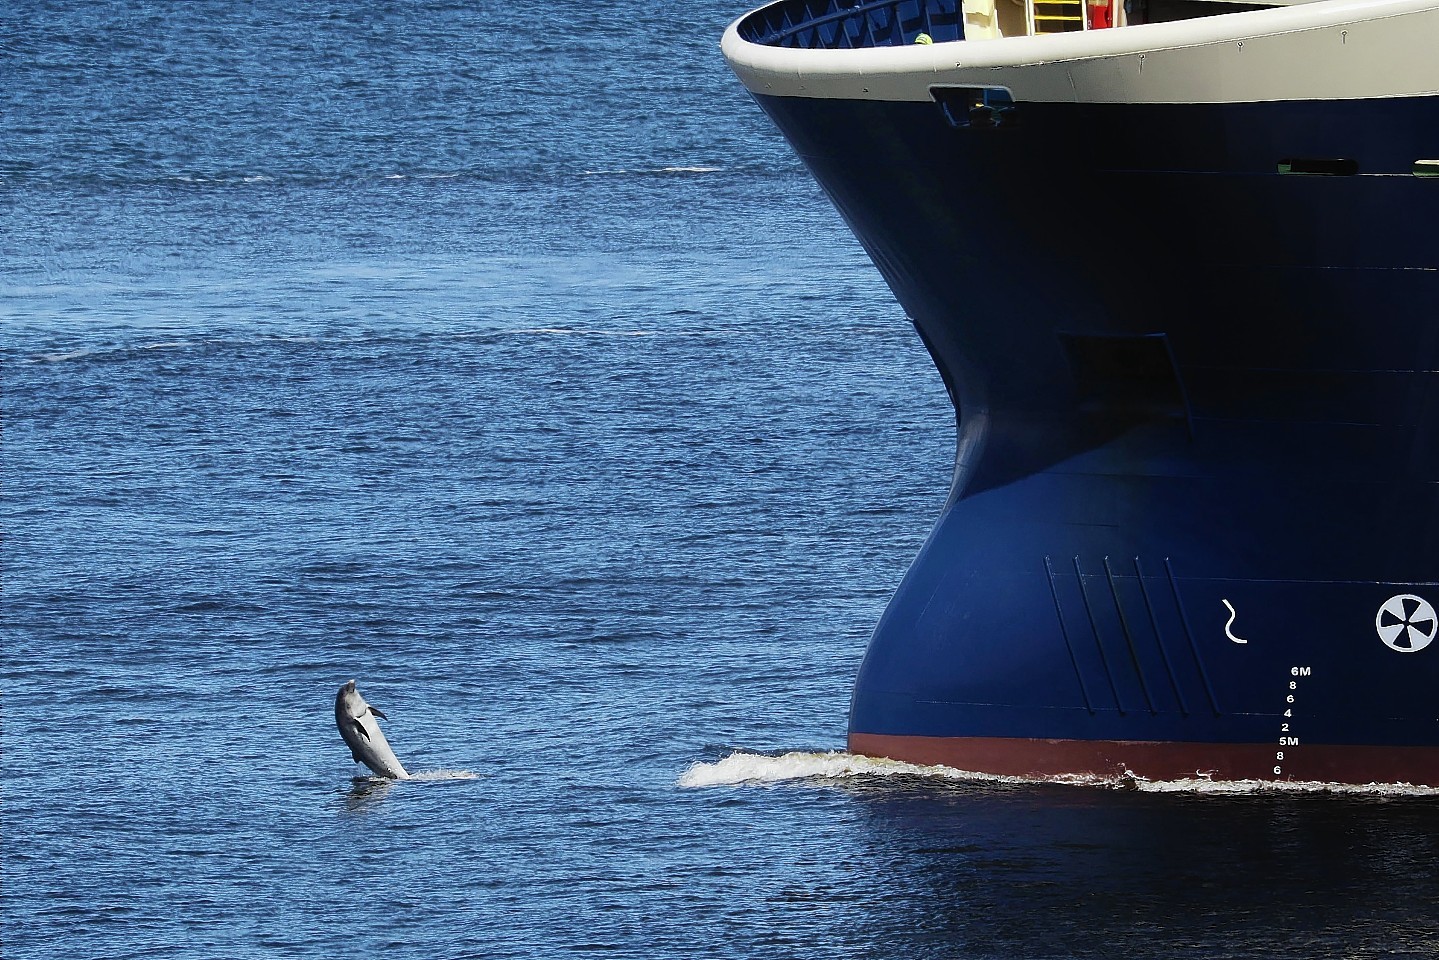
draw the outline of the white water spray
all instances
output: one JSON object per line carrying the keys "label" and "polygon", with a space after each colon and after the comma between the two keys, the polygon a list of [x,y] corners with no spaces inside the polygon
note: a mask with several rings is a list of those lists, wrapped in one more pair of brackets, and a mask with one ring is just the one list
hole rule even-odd
{"label": "white water spray", "polygon": [[1077,775],[1027,778],[971,772],[938,765],[928,766],[833,751],[829,752],[791,752],[779,755],[736,752],[716,762],[693,762],[679,777],[676,785],[687,788],[768,784],[795,781],[827,781],[861,778],[915,777],[954,782],[1024,785],[1051,784],[1156,793],[1181,793],[1221,796],[1312,794],[1394,797],[1439,797],[1439,788],[1404,784],[1373,784],[1361,785],[1291,781],[1220,781],[1199,776],[1179,780],[1149,781],[1127,772],[1108,777]]}

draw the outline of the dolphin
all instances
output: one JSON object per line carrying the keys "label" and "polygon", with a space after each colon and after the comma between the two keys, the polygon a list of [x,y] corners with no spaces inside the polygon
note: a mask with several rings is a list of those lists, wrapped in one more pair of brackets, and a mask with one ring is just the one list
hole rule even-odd
{"label": "dolphin", "polygon": [[350,749],[355,762],[364,764],[381,777],[392,779],[409,779],[410,775],[405,770],[389,745],[374,718],[388,719],[384,714],[367,703],[356,689],[356,683],[353,679],[340,688],[336,698],[335,708],[336,722],[341,736]]}

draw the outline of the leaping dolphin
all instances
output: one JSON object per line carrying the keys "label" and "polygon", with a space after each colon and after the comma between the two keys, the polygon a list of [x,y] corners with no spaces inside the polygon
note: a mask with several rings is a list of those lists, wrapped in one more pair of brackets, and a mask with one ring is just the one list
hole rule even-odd
{"label": "leaping dolphin", "polygon": [[364,764],[379,776],[391,779],[406,779],[410,778],[386,740],[375,718],[388,719],[384,714],[367,703],[356,689],[356,683],[353,679],[340,688],[336,698],[335,711],[337,725],[341,736],[350,749],[355,762]]}

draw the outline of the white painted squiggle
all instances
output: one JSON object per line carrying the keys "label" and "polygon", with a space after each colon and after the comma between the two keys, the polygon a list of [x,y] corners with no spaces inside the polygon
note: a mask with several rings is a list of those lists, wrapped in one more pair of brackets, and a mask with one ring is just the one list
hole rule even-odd
{"label": "white painted squiggle", "polygon": [[1228,638],[1235,643],[1240,644],[1246,644],[1248,641],[1234,635],[1231,630],[1233,624],[1237,614],[1235,609],[1231,603],[1226,599],[1222,599],[1222,602],[1229,611],[1230,615],[1225,627],[1225,633]]}

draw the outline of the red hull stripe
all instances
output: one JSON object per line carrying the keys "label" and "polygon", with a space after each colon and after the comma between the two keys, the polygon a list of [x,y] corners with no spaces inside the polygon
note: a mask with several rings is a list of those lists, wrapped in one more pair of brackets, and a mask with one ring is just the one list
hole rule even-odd
{"label": "red hull stripe", "polygon": [[1420,786],[1439,786],[1439,747],[1320,745],[1239,744],[1126,741],[1103,741],[905,736],[850,733],[849,750],[853,753],[926,765],[943,765],[966,771],[1016,777],[1050,777],[1068,775],[1118,776],[1128,772],[1148,780],[1181,780],[1201,776],[1221,780],[1294,781],[1349,784],[1402,783]]}

